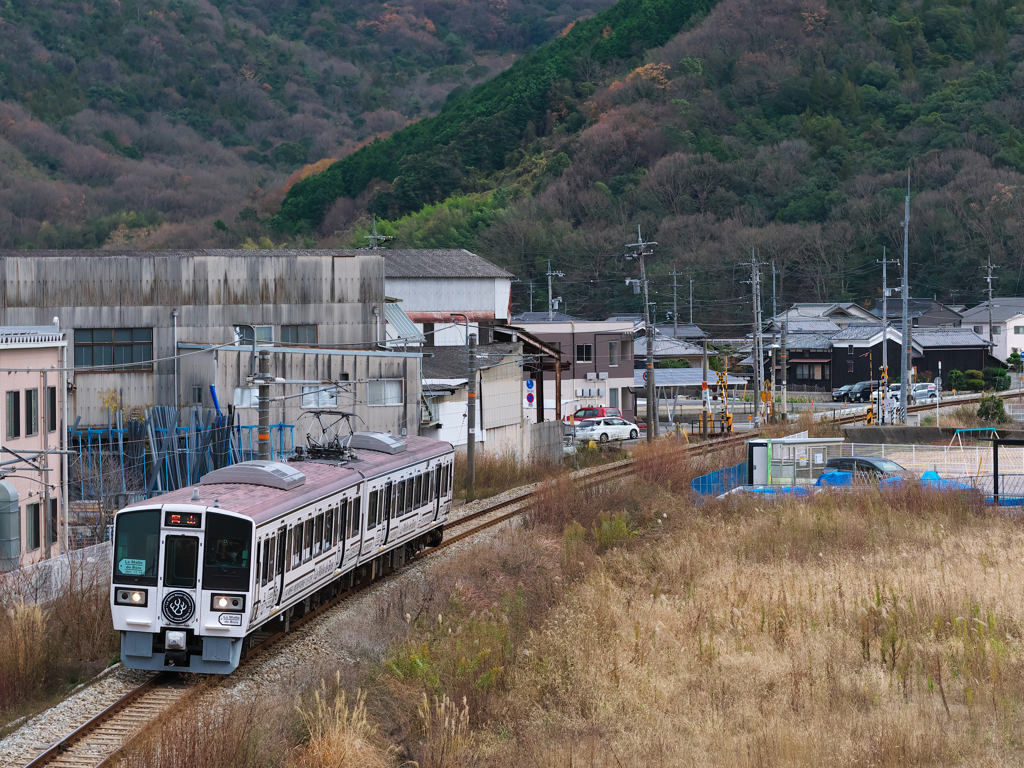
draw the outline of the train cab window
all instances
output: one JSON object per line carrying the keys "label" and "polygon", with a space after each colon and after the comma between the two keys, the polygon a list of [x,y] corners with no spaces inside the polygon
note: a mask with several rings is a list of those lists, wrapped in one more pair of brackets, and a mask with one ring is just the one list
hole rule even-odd
{"label": "train cab window", "polygon": [[305,521],[304,527],[302,551],[302,562],[308,561],[312,556],[313,531],[314,523],[313,519]]}
{"label": "train cab window", "polygon": [[358,497],[353,500],[352,510],[350,520],[350,537],[358,536],[361,528],[361,498]]}
{"label": "train cab window", "polygon": [[126,584],[157,586],[160,539],[160,510],[142,510],[122,513],[117,515],[114,547],[113,570],[113,583]]}
{"label": "train cab window", "polygon": [[325,520],[324,539],[324,549],[327,550],[336,544],[337,540],[337,529],[334,523],[337,512],[336,508],[332,507],[326,514]]}
{"label": "train cab window", "polygon": [[368,516],[368,529],[372,529],[376,527],[377,523],[377,511],[378,491],[370,491],[369,497]]}
{"label": "train cab window", "polygon": [[292,548],[291,567],[295,568],[299,566],[301,562],[301,544],[303,532],[303,525],[299,522],[290,532],[290,537],[292,537]]}
{"label": "train cab window", "polygon": [[168,536],[165,541],[165,554],[164,585],[170,587],[194,588],[196,583],[198,560],[198,537],[188,536]]}
{"label": "train cab window", "polygon": [[271,549],[270,540],[266,539],[263,543],[262,561],[261,568],[261,586],[265,586],[268,582],[269,576],[269,561]]}
{"label": "train cab window", "polygon": [[252,522],[218,513],[207,514],[204,554],[203,587],[209,589],[248,590],[250,582],[250,562],[253,530]]}
{"label": "train cab window", "polygon": [[323,545],[324,523],[324,514],[321,514],[315,517],[315,526],[313,548],[313,556],[319,555],[322,551]]}

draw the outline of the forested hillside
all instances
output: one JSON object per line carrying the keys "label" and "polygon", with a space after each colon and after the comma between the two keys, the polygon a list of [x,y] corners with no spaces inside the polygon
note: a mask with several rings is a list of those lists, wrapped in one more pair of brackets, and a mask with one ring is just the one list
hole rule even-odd
{"label": "forested hillside", "polygon": [[[871,304],[879,295],[882,246],[891,257],[902,251],[902,203],[911,170],[911,273],[914,294],[961,302],[978,301],[985,285],[979,266],[992,257],[1001,293],[1019,292],[1024,261],[1021,196],[1024,166],[1024,1],[1012,0],[966,2],[869,0],[849,2],[722,0],[705,14],[700,4],[624,1],[444,108],[440,115],[370,146],[293,187],[273,223],[279,231],[319,233],[324,242],[360,242],[367,213],[378,214],[397,245],[463,245],[508,266],[522,281],[515,300],[525,307],[529,281],[537,280],[537,301],[545,300],[540,280],[548,261],[568,275],[556,288],[569,312],[590,316],[640,307],[621,279],[636,268],[622,258],[623,244],[634,241],[637,225],[659,244],[655,274],[659,317],[671,303],[671,270],[682,271],[681,305],[688,301],[687,275],[694,277],[696,302],[711,323],[746,321],[749,311],[748,267],[751,251],[776,266],[779,300],[855,300]],[[630,41],[610,49],[618,35]]]}
{"label": "forested hillside", "polygon": [[164,245],[232,244],[244,233],[255,234],[254,219],[277,209],[289,176],[312,172],[367,142],[437,112],[449,97],[500,72],[527,51],[559,35],[574,22],[609,6],[613,0],[426,0],[332,2],[320,0],[7,0],[0,12],[0,247],[97,247],[107,242]]}

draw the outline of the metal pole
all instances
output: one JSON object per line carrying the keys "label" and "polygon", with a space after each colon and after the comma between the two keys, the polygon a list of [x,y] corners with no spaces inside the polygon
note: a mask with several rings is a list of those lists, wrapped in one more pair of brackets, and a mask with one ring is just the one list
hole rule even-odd
{"label": "metal pole", "polygon": [[475,443],[476,421],[476,402],[477,398],[475,362],[477,338],[476,334],[470,334],[468,352],[468,393],[467,397],[468,403],[468,429],[467,452],[467,473],[466,482],[468,499],[472,499],[475,485]]}
{"label": "metal pole", "polygon": [[677,290],[677,277],[680,273],[674,270],[672,273],[673,279],[673,338],[678,338],[678,313]]}
{"label": "metal pole", "polygon": [[787,340],[788,320],[784,320],[782,325],[781,358],[781,395],[782,399],[781,406],[781,411],[784,421],[788,421],[787,390],[787,368],[788,364],[787,345]]}
{"label": "metal pole", "polygon": [[701,432],[705,438],[708,434],[708,418],[709,414],[708,401],[708,367],[707,344],[706,337],[703,341],[702,366],[703,375],[702,378],[702,425]]}
{"label": "metal pole", "polygon": [[689,280],[690,289],[689,304],[689,321],[692,326],[693,322],[693,280],[691,277]]}
{"label": "metal pole", "polygon": [[653,442],[657,435],[658,423],[657,405],[655,398],[654,349],[655,331],[651,324],[650,315],[650,306],[648,300],[648,282],[646,277],[644,253],[641,246],[640,254],[641,276],[644,294],[645,324],[646,332],[648,337],[647,350],[647,417],[648,421],[647,438],[648,442]]}
{"label": "metal pole", "polygon": [[553,309],[552,286],[552,275],[550,263],[548,259],[547,281],[548,279],[548,321],[553,322]]}
{"label": "metal pole", "polygon": [[909,214],[910,188],[910,175],[908,170],[908,181],[907,194],[905,200],[905,213],[903,225],[904,231],[904,241],[903,245],[904,255],[902,286],[902,333],[903,353],[901,357],[901,380],[899,409],[901,422],[906,423],[907,417],[908,391],[909,387],[910,361],[912,353],[909,338]]}
{"label": "metal pole", "polygon": [[269,461],[271,457],[270,428],[270,411],[269,363],[270,355],[269,351],[264,350],[259,353],[259,373],[258,408],[258,456],[260,460]]}

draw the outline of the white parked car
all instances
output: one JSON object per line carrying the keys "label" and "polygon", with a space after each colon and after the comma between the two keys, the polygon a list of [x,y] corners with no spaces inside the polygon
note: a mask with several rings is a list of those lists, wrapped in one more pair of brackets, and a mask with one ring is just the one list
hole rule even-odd
{"label": "white parked car", "polygon": [[607,417],[603,418],[588,419],[576,425],[575,432],[576,440],[580,442],[594,440],[604,443],[610,440],[625,439],[636,439],[639,435],[639,429],[637,425],[618,417]]}

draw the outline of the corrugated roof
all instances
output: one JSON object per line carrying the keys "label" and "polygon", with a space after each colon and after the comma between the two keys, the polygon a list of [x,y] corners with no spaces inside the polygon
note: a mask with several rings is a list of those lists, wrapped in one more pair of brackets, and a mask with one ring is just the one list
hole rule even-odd
{"label": "corrugated roof", "polygon": [[390,278],[437,277],[435,278],[477,278],[484,277],[512,279],[513,274],[464,249],[385,249],[379,252],[385,257],[385,277]]}
{"label": "corrugated roof", "polygon": [[[435,347],[424,350],[424,356],[422,364],[422,376],[424,380],[465,380],[468,374],[468,350],[465,345]],[[500,364],[506,356],[520,352],[522,348],[520,343],[498,343],[477,346],[476,363],[477,370],[483,370]],[[432,357],[426,355],[431,353]]]}
{"label": "corrugated roof", "polygon": [[[994,322],[1003,322],[1019,314],[1024,314],[1024,297],[994,297],[992,301],[992,316]],[[987,301],[962,313],[963,321],[988,323],[988,303]]]}
{"label": "corrugated roof", "polygon": [[46,343],[64,341],[64,332],[55,326],[2,326],[0,330],[0,344],[10,345],[15,344],[23,344],[30,345],[34,343]]}
{"label": "corrugated roof", "polygon": [[398,303],[385,303],[386,334],[388,342],[413,343],[421,343],[425,341],[425,335],[417,329],[410,319],[401,308]]}
{"label": "corrugated roof", "polygon": [[[524,312],[513,316],[512,323],[531,323],[548,322],[548,312],[545,311],[539,312]],[[552,313],[552,318],[551,322],[585,322],[580,318],[556,311]]]}
{"label": "corrugated roof", "polygon": [[911,339],[915,346],[926,348],[955,347],[988,347],[988,341],[968,328],[941,328],[916,328],[912,330]]}

